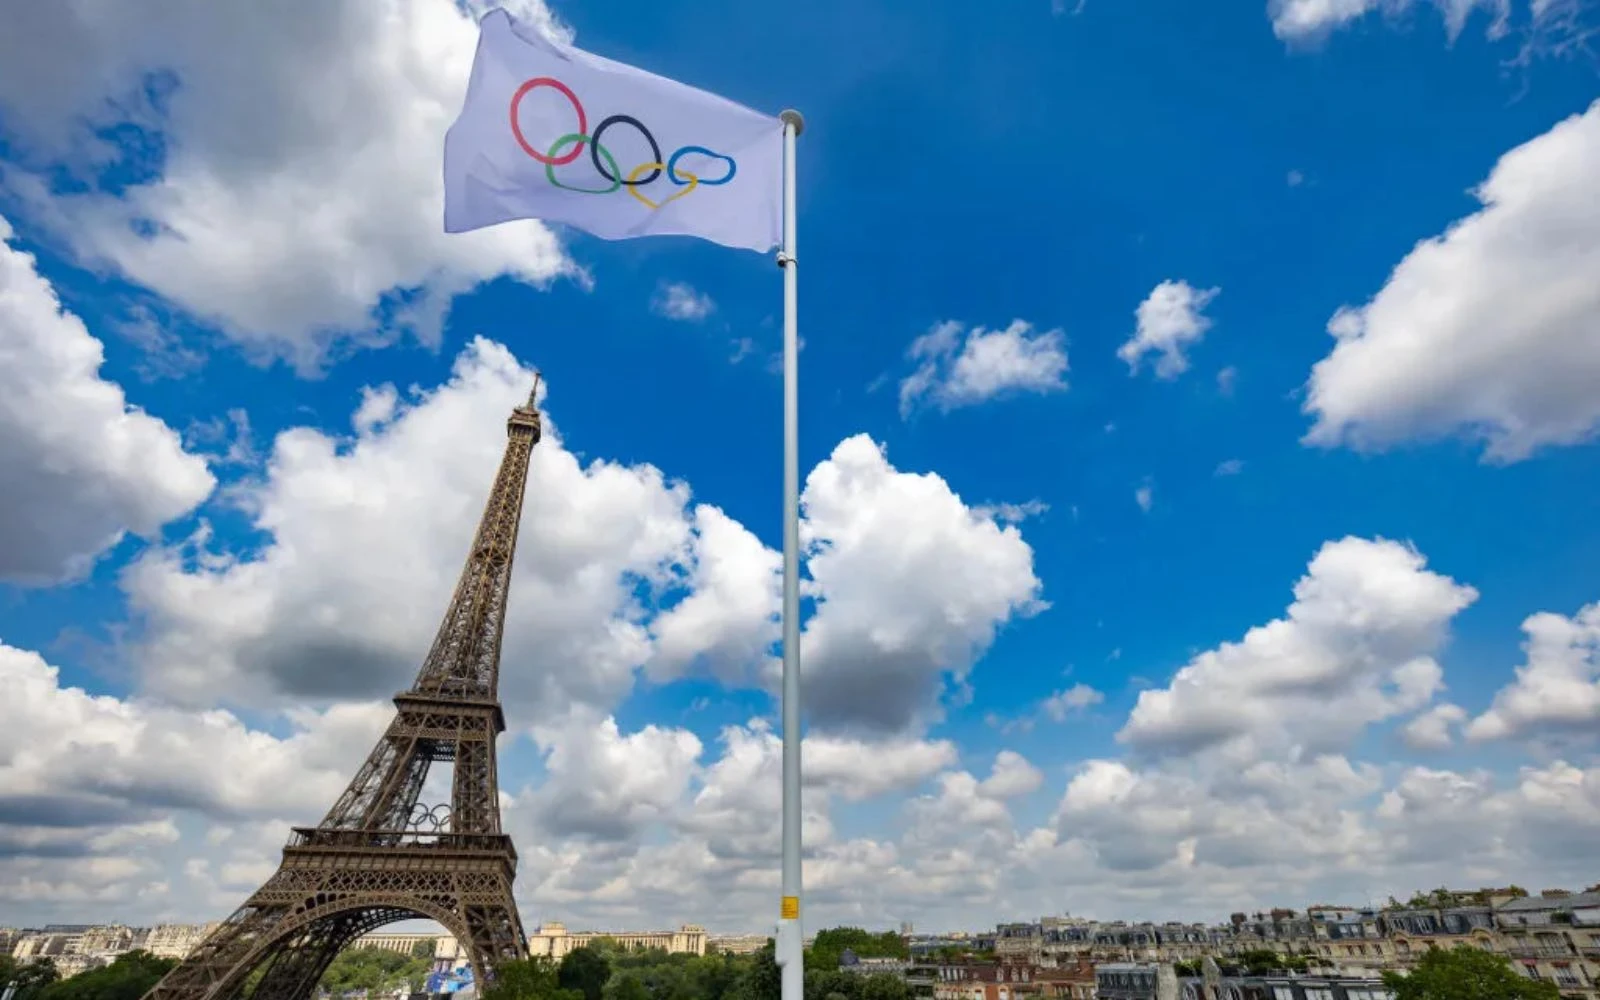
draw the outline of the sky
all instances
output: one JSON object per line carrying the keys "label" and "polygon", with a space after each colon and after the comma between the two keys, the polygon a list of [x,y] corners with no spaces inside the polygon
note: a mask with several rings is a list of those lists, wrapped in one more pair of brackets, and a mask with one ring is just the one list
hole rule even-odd
{"label": "sky", "polygon": [[[1014,0],[993,4],[823,0],[803,5],[510,0],[536,30],[768,112],[804,111],[798,158],[805,741],[805,924],[974,928],[1047,914],[1219,921],[1234,909],[1375,901],[1439,885],[1591,885],[1600,818],[1600,448],[1600,10],[1592,0]],[[17,9],[0,41],[0,922],[219,920],[273,871],[289,826],[318,820],[371,749],[431,641],[504,447],[504,420],[541,372],[545,434],[532,459],[502,661],[501,787],[526,925],[766,931],[777,918],[780,783],[775,682],[781,504],[781,275],[770,256],[673,236],[613,242],[531,220],[447,236],[442,226],[441,140],[461,106],[483,4],[442,0],[329,0],[261,5],[65,0]]]}

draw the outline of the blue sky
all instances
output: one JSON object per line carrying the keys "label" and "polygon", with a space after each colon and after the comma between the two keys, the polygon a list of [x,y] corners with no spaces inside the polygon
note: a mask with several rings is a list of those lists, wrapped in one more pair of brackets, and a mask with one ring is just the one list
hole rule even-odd
{"label": "blue sky", "polygon": [[[819,602],[807,603],[816,662],[809,920],[971,926],[1046,913],[1213,918],[1243,906],[1363,900],[1442,882],[1576,883],[1590,877],[1581,844],[1600,827],[1600,584],[1596,583],[1600,333],[1600,75],[1580,42],[1600,19],[1591,3],[1352,3],[1344,20],[1311,3],[1015,2],[984,9],[905,3],[582,5],[524,0],[513,11],[593,51],[770,111],[799,107],[803,466]],[[10,233],[0,278],[0,465],[0,667],[21,692],[0,746],[1,920],[217,918],[270,871],[287,823],[314,821],[354,771],[425,651],[498,457],[503,415],[539,368],[552,432],[534,463],[504,675],[513,729],[502,749],[525,919],[611,926],[693,920],[728,930],[764,927],[776,889],[774,705],[766,689],[779,515],[781,277],[770,257],[673,237],[614,243],[528,221],[458,238],[439,233],[438,144],[460,105],[479,13],[439,0],[385,0],[382,17],[269,13],[249,28],[170,0],[147,17],[44,9],[0,49],[0,212]],[[920,398],[905,388],[928,336],[944,339]],[[964,384],[986,345],[1016,363]]]}

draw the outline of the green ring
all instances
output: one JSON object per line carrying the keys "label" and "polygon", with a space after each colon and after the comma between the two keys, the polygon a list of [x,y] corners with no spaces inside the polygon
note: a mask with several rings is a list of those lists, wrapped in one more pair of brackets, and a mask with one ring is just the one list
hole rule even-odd
{"label": "green ring", "polygon": [[[621,173],[616,161],[605,147],[597,143],[593,145],[609,164],[614,181],[608,188],[593,189],[564,184],[557,179],[553,163],[547,163],[545,167],[547,178],[553,186],[575,192],[600,195],[612,193],[622,186]],[[545,155],[551,159],[557,158],[559,150],[568,143],[574,142],[579,144],[592,141],[588,135],[581,133],[571,133],[557,138]]]}

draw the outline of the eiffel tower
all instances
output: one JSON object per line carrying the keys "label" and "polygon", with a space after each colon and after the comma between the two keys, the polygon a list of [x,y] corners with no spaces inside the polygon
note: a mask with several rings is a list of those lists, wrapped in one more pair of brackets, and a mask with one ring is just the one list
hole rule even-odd
{"label": "eiffel tower", "polygon": [[[536,382],[527,404],[514,409],[508,421],[509,441],[464,568],[432,646],[412,688],[394,697],[396,716],[344,792],[316,828],[294,827],[276,873],[145,996],[147,1000],[286,1000],[306,999],[338,952],[361,934],[399,919],[435,919],[465,947],[478,983],[487,984],[500,962],[526,957],[526,941],[512,892],[517,857],[509,836],[502,832],[497,787],[496,738],[506,727],[496,688],[511,572],[531,451],[541,437]],[[430,805],[419,800],[433,763],[452,763],[452,789],[449,804]]]}

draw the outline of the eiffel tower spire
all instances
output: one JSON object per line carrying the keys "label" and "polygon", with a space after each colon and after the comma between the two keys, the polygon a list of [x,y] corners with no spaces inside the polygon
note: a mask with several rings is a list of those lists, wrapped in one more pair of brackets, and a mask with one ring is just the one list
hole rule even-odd
{"label": "eiffel tower spire", "polygon": [[[465,947],[479,983],[491,979],[499,962],[526,957],[526,941],[512,893],[517,857],[509,837],[501,830],[495,744],[506,723],[498,698],[498,671],[512,568],[531,451],[541,438],[537,376],[528,403],[513,410],[507,425],[509,441],[464,566],[439,629],[412,687],[395,697],[396,715],[358,772],[317,827],[294,827],[278,871],[147,995],[146,1000],[235,1000],[245,995],[252,971],[261,971],[249,996],[254,1000],[304,1000],[336,954],[359,934],[400,919],[435,919]],[[450,802],[431,805],[422,801],[423,785],[434,763],[452,765]]]}

